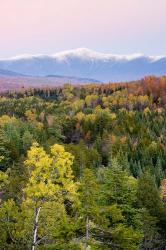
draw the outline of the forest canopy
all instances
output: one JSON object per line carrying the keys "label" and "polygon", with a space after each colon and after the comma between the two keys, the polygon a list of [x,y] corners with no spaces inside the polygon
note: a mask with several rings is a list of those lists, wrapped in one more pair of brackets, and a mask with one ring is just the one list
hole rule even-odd
{"label": "forest canopy", "polygon": [[166,77],[158,77],[149,76],[140,81],[125,83],[95,84],[73,86],[69,84],[57,88],[29,89],[22,88],[18,91],[9,91],[1,94],[0,99],[0,249],[15,250],[38,250],[105,250],[112,249],[127,250],[152,249],[164,250],[166,246]]}

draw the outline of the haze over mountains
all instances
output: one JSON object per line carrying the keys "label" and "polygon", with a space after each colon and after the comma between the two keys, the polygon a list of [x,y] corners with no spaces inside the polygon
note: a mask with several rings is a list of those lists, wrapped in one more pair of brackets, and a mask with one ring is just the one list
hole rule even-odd
{"label": "haze over mountains", "polygon": [[15,76],[13,77],[18,76],[22,76],[22,74],[15,72],[3,69],[0,69],[0,76],[13,76],[11,77]]}
{"label": "haze over mountains", "polygon": [[0,59],[0,69],[16,72],[16,74],[20,74],[34,76],[60,75],[63,76],[71,76],[83,78],[89,78],[96,79],[102,82],[115,81],[126,81],[135,80],[143,77],[146,75],[156,75],[158,76],[166,74],[166,56],[146,56],[141,54],[127,55],[119,55],[105,54],[97,52],[84,48],[72,50],[57,53],[53,55],[24,55],[6,59]]}

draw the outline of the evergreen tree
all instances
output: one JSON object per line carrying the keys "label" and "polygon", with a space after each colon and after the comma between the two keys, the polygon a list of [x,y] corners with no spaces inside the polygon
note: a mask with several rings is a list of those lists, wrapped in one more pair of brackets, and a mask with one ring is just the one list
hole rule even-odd
{"label": "evergreen tree", "polygon": [[152,215],[157,216],[157,215],[160,210],[162,205],[159,193],[159,191],[156,186],[154,177],[148,172],[147,171],[143,173],[138,181],[138,188],[137,195],[138,203],[139,207],[144,208],[145,208],[149,211],[150,215]]}
{"label": "evergreen tree", "polygon": [[106,208],[105,213],[109,219],[109,224],[108,228],[110,228],[112,238],[112,242],[116,245],[122,248],[127,249],[138,249],[139,244],[142,237],[141,230],[140,230],[138,221],[139,211],[136,207],[137,180],[133,177],[128,175],[128,172],[120,165],[116,159],[112,159],[110,166],[104,170],[102,182],[103,184],[103,200],[105,200],[105,204]]}
{"label": "evergreen tree", "polygon": [[157,186],[159,187],[162,179],[164,179],[165,175],[162,167],[162,163],[160,158],[158,156],[156,166],[154,168],[154,173],[156,181]]}
{"label": "evergreen tree", "polygon": [[85,228],[85,249],[88,249],[89,242],[91,237],[90,232],[90,223],[93,222],[95,226],[96,225],[98,224],[101,219],[99,202],[100,196],[100,190],[95,176],[92,171],[93,170],[87,169],[85,169],[82,176],[80,180],[79,193],[80,200],[81,204],[79,209],[81,214],[83,217]]}

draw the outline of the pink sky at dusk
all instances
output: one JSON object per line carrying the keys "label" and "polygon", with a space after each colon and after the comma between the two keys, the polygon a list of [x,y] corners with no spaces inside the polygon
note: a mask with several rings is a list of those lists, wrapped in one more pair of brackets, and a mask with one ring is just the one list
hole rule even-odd
{"label": "pink sky at dusk", "polygon": [[107,52],[119,54],[126,54],[140,52],[152,55],[157,55],[166,54],[166,17],[165,13],[166,7],[166,0],[0,0],[0,58],[5,57],[14,56],[18,54],[30,53],[34,54],[39,53],[50,54],[59,51],[81,47],[85,47],[103,52]]}

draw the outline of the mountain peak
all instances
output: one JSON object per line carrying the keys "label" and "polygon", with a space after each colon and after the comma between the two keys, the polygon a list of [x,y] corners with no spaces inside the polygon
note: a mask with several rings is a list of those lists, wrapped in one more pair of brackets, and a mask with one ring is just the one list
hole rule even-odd
{"label": "mountain peak", "polygon": [[166,56],[147,56],[141,53],[137,53],[126,55],[115,54],[98,52],[84,47],[80,48],[68,50],[67,50],[55,53],[51,55],[43,54],[27,54],[19,55],[5,59],[0,59],[0,61],[9,61],[26,60],[35,59],[46,58],[50,58],[60,60],[65,60],[71,57],[82,58],[80,59],[107,60],[112,60],[119,61],[117,60],[128,61],[135,60],[139,58],[145,58],[151,61],[154,61],[159,60],[166,57]]}
{"label": "mountain peak", "polygon": [[70,57],[77,57],[85,59],[94,59],[107,60],[111,59],[116,60],[132,60],[137,58],[144,57],[144,55],[140,53],[137,53],[129,55],[120,55],[108,53],[97,52],[93,50],[86,48],[82,47],[84,48],[79,48],[71,50],[68,50],[61,52],[56,53],[52,56],[55,58],[62,59],[62,60],[67,58]]}

